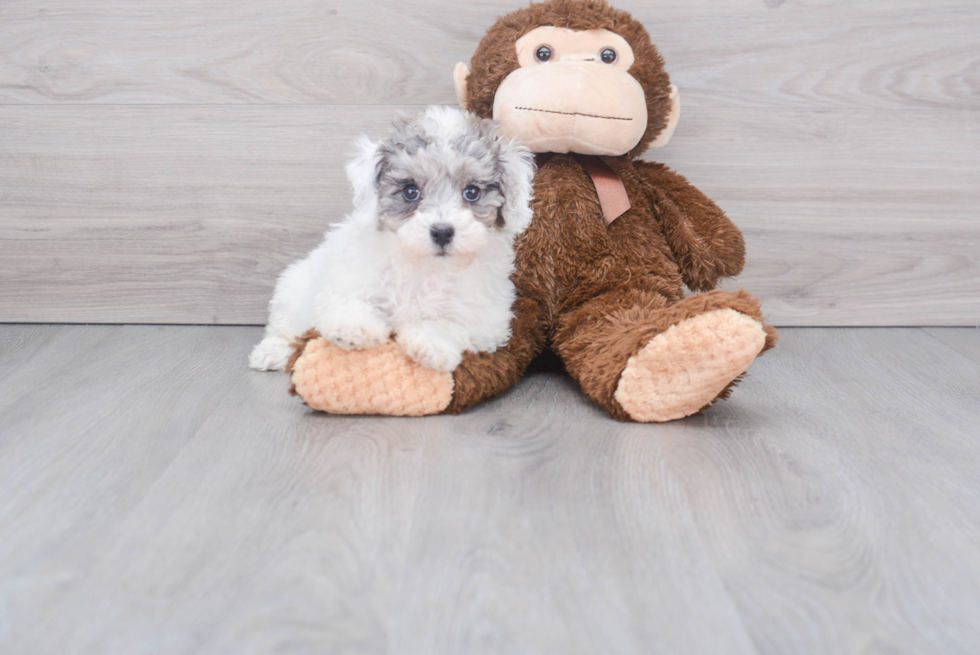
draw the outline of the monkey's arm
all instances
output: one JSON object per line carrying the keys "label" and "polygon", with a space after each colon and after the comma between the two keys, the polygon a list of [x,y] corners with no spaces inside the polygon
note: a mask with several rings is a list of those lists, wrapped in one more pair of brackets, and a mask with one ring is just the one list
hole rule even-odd
{"label": "monkey's arm", "polygon": [[695,292],[712,290],[720,278],[735,276],[741,272],[745,262],[745,248],[742,234],[715,203],[693,186],[683,177],[662,164],[642,161],[634,163],[636,174],[643,180],[668,244],[676,256],[685,284]]}

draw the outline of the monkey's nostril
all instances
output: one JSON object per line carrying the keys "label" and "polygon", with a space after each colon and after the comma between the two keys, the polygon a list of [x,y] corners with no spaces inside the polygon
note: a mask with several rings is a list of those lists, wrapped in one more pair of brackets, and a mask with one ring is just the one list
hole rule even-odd
{"label": "monkey's nostril", "polygon": [[452,226],[445,224],[435,224],[430,229],[430,235],[433,242],[440,247],[444,247],[450,243],[454,235],[454,229]]}

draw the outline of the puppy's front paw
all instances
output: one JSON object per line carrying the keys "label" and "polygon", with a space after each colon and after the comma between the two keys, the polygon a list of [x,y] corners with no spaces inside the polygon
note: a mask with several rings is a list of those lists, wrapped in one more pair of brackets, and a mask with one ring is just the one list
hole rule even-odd
{"label": "puppy's front paw", "polygon": [[356,350],[373,348],[381,345],[388,341],[391,331],[388,325],[381,318],[374,316],[345,317],[331,316],[318,322],[316,327],[322,336],[335,345],[346,350]]}
{"label": "puppy's front paw", "polygon": [[437,330],[428,329],[424,326],[412,326],[407,328],[400,330],[396,338],[396,342],[400,349],[410,358],[427,368],[439,371],[452,372],[461,363],[462,351],[459,347],[448,335],[440,334]]}
{"label": "puppy's front paw", "polygon": [[254,369],[263,371],[284,370],[293,350],[291,342],[282,337],[271,335],[264,338],[253,350],[249,358],[249,366]]}

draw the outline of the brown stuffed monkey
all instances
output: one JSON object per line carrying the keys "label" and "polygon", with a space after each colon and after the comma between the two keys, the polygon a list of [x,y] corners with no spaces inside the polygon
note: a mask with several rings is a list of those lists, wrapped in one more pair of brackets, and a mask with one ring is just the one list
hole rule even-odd
{"label": "brown stuffed monkey", "polygon": [[[756,357],[776,343],[776,331],[762,320],[759,302],[746,292],[712,291],[720,278],[740,274],[745,260],[742,234],[711,200],[666,166],[637,159],[648,147],[666,144],[679,116],[679,98],[645,29],[627,13],[611,8],[602,0],[551,0],[504,16],[487,32],[468,67],[459,63],[454,74],[459,104],[481,116],[497,119],[505,135],[517,137],[539,155],[531,225],[517,241],[515,282],[518,292],[510,345],[493,353],[468,353],[453,374],[429,371],[405,362],[394,347],[370,352],[342,352],[313,337],[300,345],[290,367],[295,391],[314,408],[328,411],[397,414],[456,413],[506,390],[519,379],[533,358],[550,347],[585,393],[616,419],[654,423],[690,416],[726,395]],[[707,292],[685,297],[684,285],[695,292]]]}

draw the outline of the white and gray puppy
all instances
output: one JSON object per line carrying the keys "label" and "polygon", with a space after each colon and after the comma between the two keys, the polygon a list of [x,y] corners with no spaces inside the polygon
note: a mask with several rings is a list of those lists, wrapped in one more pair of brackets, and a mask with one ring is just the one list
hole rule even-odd
{"label": "white and gray puppy", "polygon": [[389,135],[376,144],[362,136],[357,156],[345,169],[354,190],[354,211],[326,232],[324,242],[307,257],[289,266],[277,281],[265,335],[249,357],[252,369],[283,370],[292,352],[292,340],[314,327],[329,341],[346,350],[380,346],[392,337],[406,355],[426,367],[444,371],[455,370],[464,351],[490,352],[508,343],[515,290],[510,276],[514,269],[513,239],[529,224],[534,164],[530,149],[498,136],[498,124],[456,109],[432,106],[413,119],[398,120]]}

